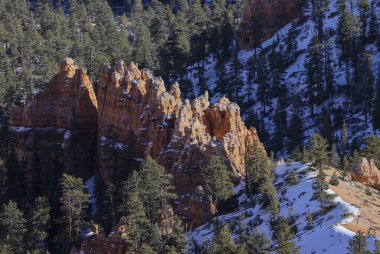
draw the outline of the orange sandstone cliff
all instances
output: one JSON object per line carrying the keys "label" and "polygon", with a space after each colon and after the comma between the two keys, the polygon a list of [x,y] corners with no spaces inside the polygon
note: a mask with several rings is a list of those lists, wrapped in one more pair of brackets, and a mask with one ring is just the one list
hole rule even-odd
{"label": "orange sandstone cliff", "polygon": [[[244,158],[254,141],[258,139],[255,129],[247,129],[241,118],[239,106],[222,96],[216,104],[211,105],[207,92],[192,102],[188,100],[182,101],[180,87],[176,82],[167,90],[162,79],[154,76],[147,69],[139,70],[136,65],[132,63],[125,68],[123,62],[118,60],[114,68],[104,65],[101,71],[100,83],[98,87],[98,98],[99,112],[98,116],[99,138],[99,174],[106,185],[116,180],[120,174],[124,175],[128,173],[149,155],[165,167],[167,171],[173,174],[173,181],[180,198],[179,203],[185,204],[185,208],[177,211],[185,218],[189,216],[187,204],[198,186],[205,186],[200,167],[208,156],[216,153],[227,158],[228,166],[237,180],[244,175],[245,162]],[[125,165],[121,169],[120,164]]]}
{"label": "orange sandstone cliff", "polygon": [[95,162],[97,131],[97,100],[91,83],[84,69],[79,69],[69,57],[61,61],[59,72],[37,93],[25,99],[25,106],[18,108],[14,108],[11,114],[11,132],[15,154],[22,168],[29,176],[26,182],[27,187],[26,194],[33,195],[28,190],[28,186],[35,185],[40,186],[41,194],[54,189],[57,183],[55,179],[63,172],[68,173],[86,178],[92,174]]}
{"label": "orange sandstone cliff", "polygon": [[179,199],[175,203],[174,212],[179,215],[193,227],[210,220],[217,211],[211,200],[200,186],[205,186],[200,169],[211,154],[217,154],[226,158],[227,165],[236,180],[244,176],[245,156],[251,148],[254,141],[258,139],[255,129],[248,129],[241,118],[239,106],[222,96],[217,103],[211,105],[207,92],[191,102],[181,98],[180,86],[176,82],[167,90],[162,78],[155,77],[146,69],[140,70],[134,63],[124,66],[123,61],[118,60],[113,68],[106,65],[102,67],[96,98],[90,81],[85,71],[75,66],[73,60],[68,58],[63,61],[59,71],[49,83],[45,85],[42,91],[26,99],[24,107],[13,110],[11,120],[16,154],[19,161],[26,161],[26,166],[31,175],[30,179],[41,182],[45,187],[56,183],[55,179],[63,172],[89,178],[95,171],[98,186],[100,190],[125,178],[129,173],[138,168],[145,157],[149,155],[173,174],[173,180]]}

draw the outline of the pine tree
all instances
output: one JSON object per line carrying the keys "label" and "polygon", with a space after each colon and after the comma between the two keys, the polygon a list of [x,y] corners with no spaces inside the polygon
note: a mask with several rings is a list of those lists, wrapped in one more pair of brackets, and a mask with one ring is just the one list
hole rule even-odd
{"label": "pine tree", "polygon": [[148,218],[146,216],[143,202],[140,199],[136,192],[133,192],[128,194],[126,205],[127,205],[125,212],[127,217],[128,235],[129,240],[133,250],[137,252],[142,246],[142,244],[147,242],[149,238],[148,234],[149,230],[152,226],[149,222]]}
{"label": "pine tree", "polygon": [[13,201],[9,201],[9,203],[3,205],[0,214],[0,249],[5,248],[10,250],[9,254],[10,253],[24,253],[24,247],[23,242],[24,236],[26,232],[26,226],[25,228],[26,221],[24,218],[23,213],[17,208],[17,204]]}
{"label": "pine tree", "polygon": [[313,216],[309,208],[307,215],[307,224],[306,229],[308,230],[312,230],[313,228]]}
{"label": "pine tree", "polygon": [[217,203],[220,201],[226,200],[233,195],[233,184],[230,179],[230,174],[222,158],[213,154],[208,161],[206,166],[201,168],[202,173],[204,177],[205,183],[207,188],[205,188]]}
{"label": "pine tree", "polygon": [[307,55],[305,61],[305,65],[307,81],[308,86],[307,87],[307,95],[308,97],[313,117],[314,115],[314,108],[315,104],[319,104],[324,96],[323,93],[324,89],[323,88],[323,65],[324,67],[323,60],[323,47],[317,37],[313,37],[307,49]]}
{"label": "pine tree", "polygon": [[47,199],[44,197],[37,197],[34,201],[33,207],[30,213],[28,220],[28,232],[27,242],[29,250],[37,251],[42,252],[46,251],[47,245],[46,241],[48,236],[48,232],[50,228],[50,206]]}
{"label": "pine tree", "polygon": [[235,242],[232,236],[230,229],[226,225],[213,239],[213,244],[211,249],[210,254],[234,254],[238,253],[238,247]]}
{"label": "pine tree", "polygon": [[[174,186],[172,186],[171,181],[172,176],[166,172],[164,168],[156,163],[149,155],[142,165],[138,173],[133,173],[125,183],[124,181],[123,193],[133,192],[136,193],[143,204],[147,217],[151,223],[152,222],[156,221],[164,210],[168,209],[169,205],[169,201],[174,200],[177,196],[173,192]],[[128,202],[121,202],[121,207],[119,207],[119,211],[124,209],[123,206],[128,208]]]}
{"label": "pine tree", "polygon": [[348,250],[353,254],[367,254],[372,253],[368,250],[367,246],[366,239],[362,232],[358,231],[356,234],[353,238],[349,240],[349,245]]}
{"label": "pine tree", "polygon": [[312,157],[314,161],[314,163],[313,163],[316,168],[321,170],[324,164],[325,165],[328,161],[328,155],[327,150],[328,146],[327,141],[323,137],[318,134],[314,133],[311,137],[310,146],[310,152]]}
{"label": "pine tree", "polygon": [[295,170],[293,170],[287,175],[286,180],[286,182],[291,186],[295,185],[299,182],[299,178]]}
{"label": "pine tree", "polygon": [[236,51],[233,55],[232,61],[230,65],[228,74],[227,75],[227,81],[229,86],[230,86],[227,92],[227,94],[232,95],[233,101],[240,103],[241,101],[241,94],[244,83],[242,77],[242,72],[243,66],[240,61],[240,60],[238,55]]}
{"label": "pine tree", "polygon": [[247,227],[246,229],[242,229],[242,233],[240,237],[240,246],[243,246],[244,251],[238,253],[257,254],[268,254],[270,249],[271,241],[267,238],[265,233],[263,233],[259,232],[257,228],[252,229],[254,230],[249,230]]}
{"label": "pine tree", "polygon": [[342,147],[341,145],[342,152],[342,156],[345,157],[347,155],[348,145],[347,133],[346,122],[344,119],[343,121],[341,133],[341,137]]}
{"label": "pine tree", "polygon": [[344,60],[348,60],[348,59],[356,56],[358,52],[355,47],[359,46],[359,38],[361,34],[361,28],[362,24],[358,18],[354,14],[349,12],[347,8],[346,1],[344,0],[339,0],[339,10],[340,14],[338,22],[337,39],[337,43],[341,46],[342,52],[342,56]]}
{"label": "pine tree", "polygon": [[170,247],[173,251],[173,253],[183,254],[187,253],[187,248],[186,250],[187,242],[187,238],[182,224],[182,220],[176,216],[174,219],[174,222],[171,227],[172,227],[172,233],[168,236],[166,238],[166,246],[170,246]]}
{"label": "pine tree", "polygon": [[80,232],[85,228],[85,218],[87,217],[86,210],[88,206],[90,196],[87,192],[87,186],[83,184],[83,180],[66,174],[63,174],[60,180],[60,187],[62,192],[60,200],[60,209],[63,215],[60,219],[60,222],[63,228],[57,238],[57,241],[61,241],[65,239],[65,243],[60,243],[62,244],[62,248],[65,247],[68,249],[79,241]]}
{"label": "pine tree", "polygon": [[372,120],[373,128],[376,129],[380,129],[380,74],[379,72],[377,79],[376,88],[376,92],[374,104],[373,116]]}
{"label": "pine tree", "polygon": [[7,198],[8,183],[7,170],[5,163],[3,160],[0,160],[0,205],[4,204]]}
{"label": "pine tree", "polygon": [[363,156],[370,160],[371,159],[373,159],[377,167],[378,166],[379,168],[380,164],[380,139],[374,134],[369,137],[365,139],[365,147],[363,151]]}
{"label": "pine tree", "polygon": [[335,168],[339,168],[340,166],[340,159],[337,151],[336,148],[335,144],[333,144],[330,152],[329,165]]}
{"label": "pine tree", "polygon": [[335,171],[334,172],[330,179],[329,183],[334,186],[338,186],[339,184],[339,179]]}
{"label": "pine tree", "polygon": [[284,217],[279,217],[276,221],[274,227],[274,237],[277,241],[276,252],[280,254],[298,254],[299,252],[299,247],[291,240],[294,238],[294,234],[291,230],[291,229],[287,223],[286,219],[282,218]]}

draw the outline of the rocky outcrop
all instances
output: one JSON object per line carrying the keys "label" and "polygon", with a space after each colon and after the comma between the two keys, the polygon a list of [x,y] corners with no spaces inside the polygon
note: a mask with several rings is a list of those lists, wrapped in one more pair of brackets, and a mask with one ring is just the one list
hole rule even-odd
{"label": "rocky outcrop", "polygon": [[81,246],[79,253],[84,254],[122,254],[126,253],[128,246],[126,241],[127,237],[127,228],[125,224],[118,224],[108,236],[107,238],[104,233],[100,232],[97,225],[93,225],[90,232],[86,235],[83,243]]}
{"label": "rocky outcrop", "polygon": [[239,28],[238,34],[239,46],[242,48],[248,48],[257,47],[260,43],[269,38],[278,30],[294,19],[300,16],[300,8],[301,0],[247,0],[245,3],[242,21]]}
{"label": "rocky outcrop", "polygon": [[[27,97],[23,107],[13,109],[11,116],[12,149],[14,148],[17,159],[27,177],[27,190],[33,185],[44,195],[47,191],[53,191],[57,183],[56,180],[60,173],[65,172],[86,178],[92,174],[95,162],[97,132],[97,100],[91,82],[85,70],[78,68],[69,57],[61,62],[59,71],[48,84],[44,85],[41,91]],[[32,195],[32,193],[25,190],[26,195]]]}
{"label": "rocky outcrop", "polygon": [[[11,118],[17,156],[20,161],[25,160],[27,170],[33,176],[29,178],[40,181],[29,184],[41,184],[45,187],[54,189],[56,182],[50,179],[57,179],[62,172],[88,177],[94,168],[93,162],[95,158],[97,167],[96,180],[98,189],[105,189],[108,184],[117,183],[126,177],[133,170],[138,168],[146,156],[150,156],[164,166],[167,171],[173,174],[173,180],[179,199],[174,207],[174,212],[195,226],[208,220],[215,214],[216,210],[211,201],[207,197],[199,198],[201,191],[195,188],[205,185],[201,172],[201,167],[210,155],[217,154],[226,158],[227,165],[236,180],[244,176],[245,156],[258,138],[255,129],[247,129],[240,115],[240,108],[225,97],[221,98],[212,106],[207,92],[192,102],[188,100],[182,101],[180,87],[176,82],[167,90],[162,79],[154,76],[146,69],[140,70],[132,63],[125,67],[123,61],[118,60],[113,68],[106,65],[102,66],[96,99],[91,83],[85,71],[75,66],[73,60],[68,58],[61,63],[60,71],[40,92],[26,99],[25,106],[14,110]],[[167,216],[163,216],[162,224],[167,224]]]}
{"label": "rocky outcrop", "polygon": [[213,218],[217,211],[216,207],[215,206],[212,201],[211,197],[207,195],[204,191],[202,186],[198,186],[195,191],[190,198],[188,203],[187,210],[188,216],[192,219],[189,224],[189,228],[193,228],[203,224],[209,221]]}
{"label": "rocky outcrop", "polygon": [[[247,129],[241,118],[239,106],[222,96],[216,104],[210,105],[208,92],[191,102],[187,100],[182,102],[179,84],[174,83],[167,92],[163,79],[155,77],[146,69],[140,70],[132,63],[125,68],[123,62],[119,60],[112,69],[105,64],[102,69],[98,93],[99,114],[98,118],[99,136],[99,174],[106,185],[118,180],[120,175],[126,175],[139,165],[148,154],[166,168],[174,177],[173,181],[180,198],[179,202],[182,207],[187,205],[196,188],[205,184],[201,172],[200,167],[211,154],[218,154],[227,158],[228,166],[237,180],[244,175],[245,164],[244,159],[254,141],[258,139],[255,129]],[[189,218],[188,209],[180,209],[182,218]],[[190,216],[204,216],[199,213]]]}
{"label": "rocky outcrop", "polygon": [[378,190],[380,190],[380,172],[378,168],[376,166],[373,160],[368,161],[366,158],[362,158],[362,160],[359,164],[355,164],[351,165],[350,172],[351,176],[351,180],[359,182],[367,186],[372,187]]}

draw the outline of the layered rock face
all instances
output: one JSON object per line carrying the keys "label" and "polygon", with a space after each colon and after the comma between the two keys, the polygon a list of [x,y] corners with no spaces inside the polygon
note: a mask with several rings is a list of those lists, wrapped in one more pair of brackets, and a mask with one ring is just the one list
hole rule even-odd
{"label": "layered rock face", "polygon": [[350,169],[350,172],[352,180],[359,182],[367,186],[372,187],[378,190],[380,190],[380,172],[379,170],[374,163],[373,160],[368,161],[366,158],[362,158],[362,162],[356,165],[352,165]]}
{"label": "layered rock face", "polygon": [[99,186],[107,185],[121,180],[133,170],[138,168],[146,156],[150,156],[164,166],[167,171],[173,174],[173,180],[179,199],[174,212],[191,222],[194,227],[210,219],[217,212],[210,199],[199,189],[196,193],[197,186],[205,186],[201,170],[207,158],[214,153],[226,158],[228,168],[233,174],[236,180],[244,176],[245,156],[258,139],[255,129],[246,128],[240,116],[240,108],[223,96],[214,106],[210,104],[207,92],[192,102],[188,100],[182,101],[179,84],[173,84],[167,91],[162,79],[155,77],[146,69],[140,70],[132,62],[126,69],[122,60],[117,61],[113,69],[104,64],[101,71],[96,100],[90,81],[84,70],[78,68],[71,59],[65,59],[62,63],[59,72],[41,92],[27,99],[24,107],[15,109],[12,115],[12,123],[17,156],[20,161],[26,160],[26,169],[31,175],[30,179],[38,179],[43,186],[56,185],[55,179],[63,172],[84,177],[89,177],[94,168],[98,169],[96,174]]}
{"label": "layered rock face", "polygon": [[57,184],[55,180],[63,172],[83,177],[87,177],[92,174],[95,162],[97,133],[97,100],[91,82],[83,69],[79,69],[69,57],[61,62],[59,73],[54,76],[50,82],[43,87],[42,91],[26,98],[24,107],[12,109],[11,118],[11,128],[13,144],[17,158],[24,170],[29,176],[27,186],[35,185],[40,186],[42,192],[52,189]]}
{"label": "layered rock face", "polygon": [[269,38],[278,30],[294,19],[300,16],[300,8],[301,0],[247,0],[245,3],[243,17],[239,29],[238,37],[239,39],[239,46],[242,48],[251,48],[256,46],[260,43]]}
{"label": "layered rock face", "polygon": [[[120,164],[124,164],[123,175],[135,168],[149,155],[173,174],[176,191],[179,195],[181,207],[186,206],[197,186],[204,186],[204,180],[201,173],[201,167],[205,160],[212,154],[218,154],[227,157],[228,166],[237,179],[243,176],[245,164],[244,159],[245,155],[252,146],[254,141],[258,139],[255,129],[247,129],[240,116],[240,108],[223,96],[214,106],[210,104],[207,91],[203,96],[196,99],[191,103],[188,99],[182,102],[179,84],[173,84],[167,92],[162,79],[153,77],[149,71],[145,69],[141,71],[132,63],[125,69],[122,61],[117,61],[114,68],[105,65],[102,69],[98,93],[99,114],[98,118],[99,136],[99,173],[105,184],[109,184],[120,175]],[[190,221],[198,215],[190,215],[187,209],[180,209],[175,212],[184,211],[183,217],[191,216]],[[212,215],[216,212],[207,204],[211,210]]]}

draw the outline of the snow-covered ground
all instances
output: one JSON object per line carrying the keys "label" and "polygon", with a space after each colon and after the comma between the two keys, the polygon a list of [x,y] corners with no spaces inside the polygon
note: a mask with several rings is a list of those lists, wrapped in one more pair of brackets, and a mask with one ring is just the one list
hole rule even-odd
{"label": "snow-covered ground", "polygon": [[[308,211],[316,214],[319,210],[319,205],[318,200],[312,200],[313,192],[313,180],[316,175],[315,172],[308,170],[310,165],[301,163],[279,164],[275,170],[276,177],[275,184],[278,194],[278,198],[280,202],[280,212],[282,216],[287,217],[291,208],[292,208],[296,219],[296,223],[298,231],[293,241],[300,247],[300,253],[310,254],[311,253],[329,253],[333,254],[342,253],[347,253],[348,242],[353,237],[354,233],[343,227],[342,225],[352,222],[360,214],[360,210],[344,201],[337,195],[333,201],[337,206],[323,215],[317,216],[314,221],[313,230],[306,230]],[[269,223],[269,218],[267,212],[259,205],[252,207],[248,206],[244,192],[244,181],[235,188],[236,192],[241,194],[239,198],[240,206],[235,212],[219,216],[216,218],[224,225],[228,224],[233,225],[242,224],[252,228],[259,218],[263,220],[261,224],[257,226],[258,231],[265,233],[270,240],[272,235]],[[207,239],[211,241],[213,236],[213,223],[211,222],[195,229],[189,233],[189,248],[191,253],[194,253],[193,248],[194,246],[193,241],[200,245]],[[287,174],[292,171],[296,171],[300,181],[295,186],[286,187],[285,179]],[[374,250],[374,246],[375,238],[367,238],[368,249]],[[332,194],[334,193],[330,188],[327,192]]]}
{"label": "snow-covered ground", "polygon": [[[306,73],[304,65],[307,53],[306,50],[312,39],[317,33],[313,22],[310,17],[300,25],[298,19],[296,21],[298,57],[286,67],[282,77],[287,88],[289,97],[293,94],[299,94],[305,103],[305,94],[307,86],[306,77]],[[340,138],[340,126],[335,126],[334,121],[343,110],[347,125],[348,135],[351,142],[360,142],[363,137],[367,137],[373,133],[380,133],[373,130],[370,118],[366,124],[364,119],[364,115],[363,111],[358,109],[352,116],[347,112],[350,104],[340,90],[334,98],[334,111],[330,117],[333,124],[333,137]],[[330,0],[330,10],[326,14],[324,25],[324,31],[335,31],[334,35],[330,38],[332,46],[332,50],[333,70],[336,90],[341,88],[346,85],[345,64],[339,62],[340,50],[337,46],[336,39],[336,33],[338,25],[338,0]],[[243,111],[245,119],[251,112],[264,122],[263,128],[268,132],[270,137],[273,137],[275,131],[274,116],[275,111],[278,101],[278,97],[271,97],[265,114],[263,111],[263,107],[257,99],[257,84],[251,84],[253,88],[253,94],[251,99],[246,96],[242,96],[245,104],[248,99],[255,102],[253,106]],[[266,52],[270,53],[273,49],[277,52],[281,51],[284,52],[286,39],[293,24],[289,23],[277,32],[273,37],[262,43],[260,47],[257,49],[257,53]],[[312,118],[310,108],[305,107],[301,110],[303,115],[305,134],[306,139],[320,128],[320,118]],[[208,89],[211,91],[215,88],[216,81],[215,58],[212,56],[207,59],[205,67],[205,76]],[[246,91],[249,84],[248,77],[248,59],[253,56],[254,51],[252,50],[238,52],[239,58],[244,67],[242,71],[242,76],[245,88],[242,91]],[[370,44],[366,46],[365,50],[372,53],[373,76],[377,79],[380,60],[380,53],[375,44]],[[193,82],[195,94],[198,96],[204,93],[199,91],[196,65],[189,67],[188,78]],[[375,10],[379,24],[380,12],[378,0],[372,0],[377,2]],[[288,123],[292,114],[292,104],[286,109],[288,121]],[[212,93],[212,101],[214,102],[222,95],[217,93]],[[322,112],[322,106],[316,106],[315,110],[316,116]],[[309,16],[310,8],[306,12],[305,16]],[[358,15],[356,8],[354,12]],[[231,61],[225,64],[230,65]]]}

